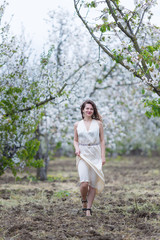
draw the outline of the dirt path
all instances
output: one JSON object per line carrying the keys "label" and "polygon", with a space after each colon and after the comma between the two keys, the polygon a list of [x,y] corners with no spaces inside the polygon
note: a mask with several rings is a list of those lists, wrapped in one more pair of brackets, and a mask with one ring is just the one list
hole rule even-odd
{"label": "dirt path", "polygon": [[78,240],[78,239],[89,240],[160,240],[160,159],[156,158],[150,158],[132,157],[130,158],[116,159],[108,162],[104,167],[104,171],[106,182],[105,189],[102,195],[96,197],[93,208],[93,213],[92,217],[86,217],[82,215],[81,208],[77,172],[75,167],[75,163],[73,159],[60,159],[51,162],[49,172],[48,181],[44,182],[36,182],[34,176],[28,177],[24,175],[21,181],[17,181],[8,173],[4,176],[0,178],[0,240],[35,240],[42,239],[59,240],[63,239]]}

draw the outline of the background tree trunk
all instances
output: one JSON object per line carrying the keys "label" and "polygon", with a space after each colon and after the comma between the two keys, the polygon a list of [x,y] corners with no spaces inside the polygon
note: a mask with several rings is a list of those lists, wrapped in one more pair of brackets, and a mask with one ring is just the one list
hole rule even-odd
{"label": "background tree trunk", "polygon": [[40,132],[39,125],[36,131],[36,137],[40,142],[39,150],[38,151],[36,155],[36,159],[38,160],[39,159],[43,159],[44,163],[44,166],[39,168],[37,168],[37,176],[36,176],[38,180],[44,181],[47,180],[47,175],[49,160],[49,140],[48,135],[46,132],[45,138],[47,149],[46,148],[46,152],[47,153],[43,154],[41,142],[40,137]]}

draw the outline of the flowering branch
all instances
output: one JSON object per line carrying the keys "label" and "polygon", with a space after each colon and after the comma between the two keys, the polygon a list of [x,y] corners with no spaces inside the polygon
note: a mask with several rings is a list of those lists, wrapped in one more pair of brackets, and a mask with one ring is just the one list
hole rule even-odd
{"label": "flowering branch", "polygon": [[[160,49],[160,28],[153,26],[153,27],[146,25],[143,22],[145,14],[149,15],[148,19],[150,19],[151,14],[149,10],[152,5],[155,4],[155,0],[147,1],[143,4],[141,3],[136,5],[135,10],[133,11],[123,8],[119,5],[119,1],[113,0],[105,0],[107,7],[100,10],[103,14],[102,14],[94,19],[98,20],[102,20],[104,24],[97,24],[93,27],[89,25],[85,17],[83,17],[78,8],[79,4],[81,7],[81,12],[83,12],[82,8],[83,4],[89,8],[99,8],[98,2],[94,1],[88,4],[85,4],[85,1],[78,1],[74,0],[74,4],[77,14],[89,32],[92,37],[98,45],[111,59],[115,61],[141,80],[144,84],[148,85],[153,92],[160,96],[160,91],[159,82],[160,84],[159,58],[158,54]],[[151,46],[149,45],[149,41],[151,42]],[[109,34],[111,31],[113,35]],[[145,36],[145,42],[143,41]]]}

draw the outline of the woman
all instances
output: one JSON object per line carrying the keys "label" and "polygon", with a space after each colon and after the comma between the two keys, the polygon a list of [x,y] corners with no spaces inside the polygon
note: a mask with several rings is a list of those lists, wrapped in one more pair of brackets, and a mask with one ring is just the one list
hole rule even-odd
{"label": "woman", "polygon": [[94,102],[90,100],[86,100],[81,106],[81,110],[82,120],[75,123],[74,128],[74,144],[77,164],[80,181],[80,188],[81,198],[83,206],[82,210],[86,213],[86,216],[90,216],[92,214],[91,207],[96,194],[98,194],[103,190],[105,181],[104,176],[102,171],[102,167],[105,163],[105,146],[103,128],[101,117],[98,112],[96,106]]}

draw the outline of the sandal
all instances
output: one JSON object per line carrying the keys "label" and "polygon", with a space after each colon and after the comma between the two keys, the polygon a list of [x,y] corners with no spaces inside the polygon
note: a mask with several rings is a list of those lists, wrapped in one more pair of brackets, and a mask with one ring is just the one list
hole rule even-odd
{"label": "sandal", "polygon": [[[82,204],[85,203],[89,202],[86,200],[88,199],[84,200],[81,200]],[[82,208],[82,211],[85,212],[86,212],[87,208]]]}
{"label": "sandal", "polygon": [[92,215],[92,211],[91,208],[86,208],[86,212],[87,211],[89,210],[91,215]]}

